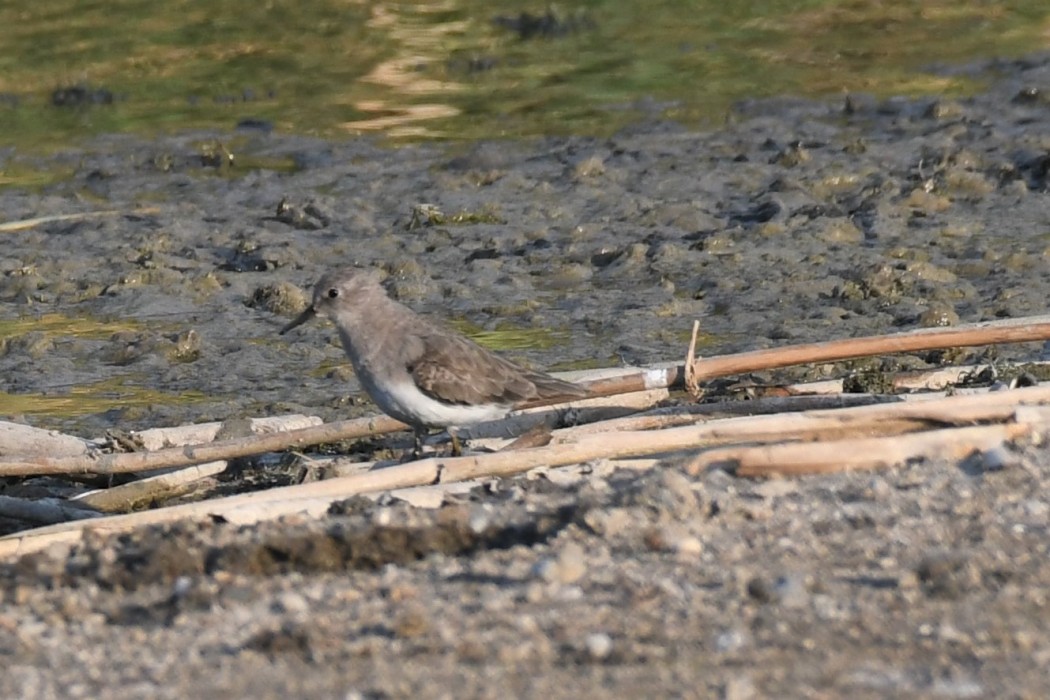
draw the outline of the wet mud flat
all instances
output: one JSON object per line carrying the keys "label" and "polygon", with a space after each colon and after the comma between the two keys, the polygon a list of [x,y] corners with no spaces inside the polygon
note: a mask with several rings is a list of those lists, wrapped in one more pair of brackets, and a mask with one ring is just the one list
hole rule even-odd
{"label": "wet mud flat", "polygon": [[[115,209],[118,215],[59,220],[4,234],[0,322],[17,322],[0,347],[4,393],[77,401],[83,386],[117,394],[109,405],[58,420],[26,412],[27,421],[83,434],[296,410],[334,418],[375,411],[360,395],[330,326],[275,337],[323,270],[345,263],[383,265],[395,296],[420,310],[451,319],[531,365],[555,368],[679,359],[694,317],[702,320],[708,354],[933,325],[1044,313],[1046,309],[1050,162],[1050,63],[1034,60],[971,67],[994,77],[989,92],[967,100],[771,100],[740,105],[723,129],[701,132],[654,120],[605,139],[576,138],[385,148],[366,140],[338,143],[265,133],[199,134],[150,141],[107,136],[79,150],[36,159],[4,153],[7,165],[59,177],[49,184],[3,188],[0,203],[6,221]],[[687,477],[674,457],[643,473],[594,469],[569,484],[544,477],[494,481],[431,511],[396,502],[352,501],[320,521],[290,521],[248,528],[212,523],[151,529],[0,564],[0,651],[6,657],[3,695],[182,696],[214,690],[261,696],[355,694],[359,697],[636,694],[644,692],[690,696],[1043,696],[1050,641],[1046,623],[1049,461],[1041,444],[1020,446],[997,462],[918,463],[883,473],[751,483],[718,471]],[[920,366],[973,358],[968,351],[893,360]],[[996,350],[1000,356],[1035,359],[1039,346]],[[78,331],[48,325],[56,318],[89,319]]]}

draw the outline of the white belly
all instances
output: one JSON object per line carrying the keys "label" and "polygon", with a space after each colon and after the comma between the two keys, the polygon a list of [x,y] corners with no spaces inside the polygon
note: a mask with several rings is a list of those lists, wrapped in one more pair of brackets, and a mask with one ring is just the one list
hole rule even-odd
{"label": "white belly", "polygon": [[424,425],[430,427],[461,427],[504,417],[511,407],[490,404],[484,405],[467,405],[445,404],[430,397],[419,390],[414,383],[389,383],[379,388],[370,378],[359,374],[359,380],[380,409],[395,418],[411,425]]}

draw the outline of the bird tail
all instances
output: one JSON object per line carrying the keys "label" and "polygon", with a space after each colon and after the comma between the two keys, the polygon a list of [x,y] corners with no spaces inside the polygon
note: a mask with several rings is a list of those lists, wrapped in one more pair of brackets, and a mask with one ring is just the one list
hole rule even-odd
{"label": "bird tail", "polygon": [[582,386],[541,373],[537,373],[529,377],[536,389],[536,401],[541,401],[546,403],[579,399],[590,397],[591,391]]}

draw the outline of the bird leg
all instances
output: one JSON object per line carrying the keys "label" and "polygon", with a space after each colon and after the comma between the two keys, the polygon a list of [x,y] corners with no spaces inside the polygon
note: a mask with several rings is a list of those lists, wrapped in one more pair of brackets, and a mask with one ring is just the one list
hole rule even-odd
{"label": "bird leg", "polygon": [[451,456],[456,457],[462,456],[463,452],[462,443],[458,437],[456,430],[450,427],[448,431],[451,439],[452,449]]}
{"label": "bird leg", "polygon": [[413,427],[414,437],[414,446],[412,454],[412,459],[420,459],[423,454],[423,443],[429,432],[428,428],[424,426]]}
{"label": "bird leg", "polygon": [[[423,444],[425,439],[429,434],[429,429],[426,427],[413,427],[414,437],[414,447],[410,457],[413,459],[420,459],[423,455]],[[452,446],[451,451],[451,456],[457,457],[463,455],[463,443],[458,437],[454,428],[449,428],[448,433],[450,437]]]}

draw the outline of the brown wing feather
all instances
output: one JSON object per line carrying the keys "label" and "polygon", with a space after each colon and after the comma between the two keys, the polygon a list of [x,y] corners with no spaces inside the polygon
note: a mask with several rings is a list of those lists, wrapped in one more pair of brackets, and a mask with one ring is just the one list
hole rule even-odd
{"label": "brown wing feather", "polygon": [[590,391],[579,385],[556,378],[544,373],[536,372],[529,372],[528,377],[534,385],[536,392],[534,398],[549,401],[554,401],[578,399],[590,396]]}
{"label": "brown wing feather", "polygon": [[510,406],[533,400],[562,397],[577,398],[586,394],[582,388],[541,373],[529,371],[483,348],[463,337],[439,333],[422,336],[424,350],[408,369],[420,390],[432,398],[448,403],[463,404],[491,403]]}

